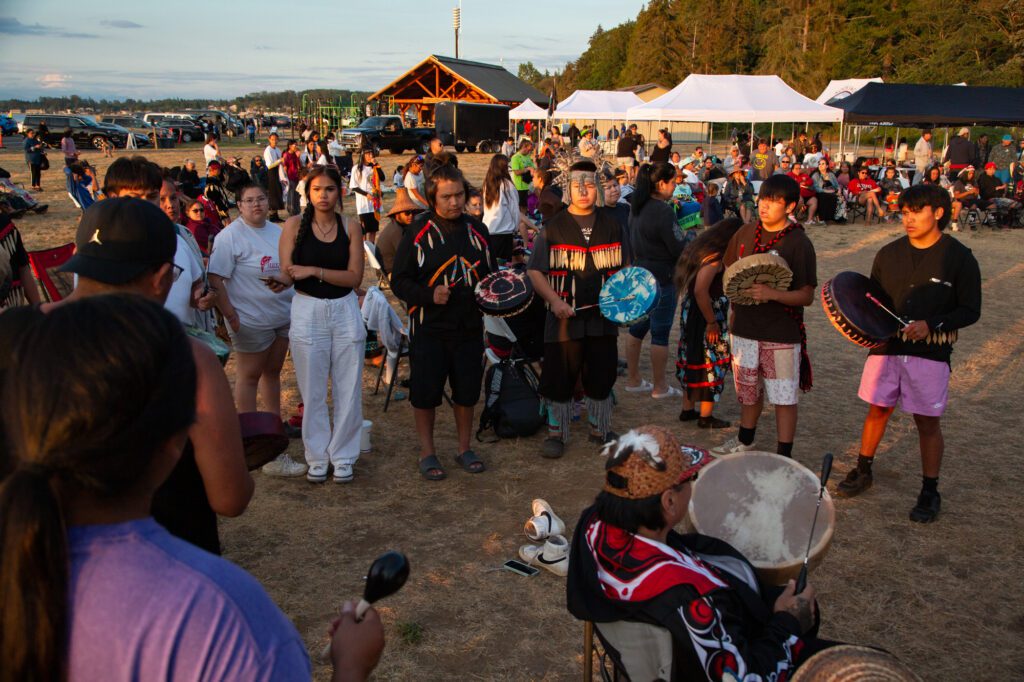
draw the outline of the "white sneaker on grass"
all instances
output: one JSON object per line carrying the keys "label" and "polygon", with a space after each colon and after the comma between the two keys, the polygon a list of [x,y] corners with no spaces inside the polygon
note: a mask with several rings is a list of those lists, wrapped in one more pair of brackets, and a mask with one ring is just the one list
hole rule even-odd
{"label": "white sneaker on grass", "polygon": [[740,442],[738,436],[733,436],[718,446],[712,449],[711,453],[719,456],[744,452],[756,449],[756,444],[752,442],[749,446]]}
{"label": "white sneaker on grass", "polygon": [[519,557],[530,565],[539,566],[561,577],[565,577],[568,571],[569,559],[569,543],[563,535],[553,535],[547,539],[544,546],[524,545],[519,548]]}
{"label": "white sneaker on grass", "polygon": [[269,476],[290,478],[293,477],[299,477],[305,474],[307,470],[307,465],[295,461],[286,453],[282,453],[272,461],[264,465],[261,469],[262,473]]}
{"label": "white sneaker on grass", "polygon": [[564,534],[565,524],[554,512],[551,506],[544,499],[534,499],[532,503],[533,516],[526,523],[524,529],[525,534],[533,541],[542,541],[551,536]]}

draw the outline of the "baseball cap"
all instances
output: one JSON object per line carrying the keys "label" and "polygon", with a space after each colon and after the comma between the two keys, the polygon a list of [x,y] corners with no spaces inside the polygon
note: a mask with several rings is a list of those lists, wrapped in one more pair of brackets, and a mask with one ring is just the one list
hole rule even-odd
{"label": "baseball cap", "polygon": [[997,164],[993,162],[987,162],[984,167],[986,170],[992,168],[990,169],[995,169],[997,168]]}
{"label": "baseball cap", "polygon": [[654,425],[645,425],[629,431],[605,446],[603,453],[609,458],[606,464],[606,480],[603,490],[619,497],[636,500],[657,495],[692,478],[713,459],[707,450],[680,445],[666,428]]}
{"label": "baseball cap", "polygon": [[1003,141],[1012,141],[1013,137],[1009,134],[1005,134],[1001,137]]}
{"label": "baseball cap", "polygon": [[684,167],[687,165],[695,163],[698,160],[692,156],[687,156],[679,163],[680,167]]}
{"label": "baseball cap", "polygon": [[126,284],[158,264],[173,262],[177,245],[177,237],[174,225],[158,206],[143,199],[126,198],[111,198],[96,202],[83,214],[76,232],[76,253],[60,270],[112,285]]}

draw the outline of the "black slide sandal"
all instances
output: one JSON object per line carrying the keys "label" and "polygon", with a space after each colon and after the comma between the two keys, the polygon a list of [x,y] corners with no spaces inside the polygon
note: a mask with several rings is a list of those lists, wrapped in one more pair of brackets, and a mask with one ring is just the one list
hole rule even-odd
{"label": "black slide sandal", "polygon": [[435,453],[419,460],[419,470],[423,478],[430,481],[439,481],[445,479],[447,475]]}
{"label": "black slide sandal", "polygon": [[455,455],[455,461],[467,472],[473,474],[481,473],[486,470],[486,466],[482,460],[471,450],[467,450],[459,455]]}

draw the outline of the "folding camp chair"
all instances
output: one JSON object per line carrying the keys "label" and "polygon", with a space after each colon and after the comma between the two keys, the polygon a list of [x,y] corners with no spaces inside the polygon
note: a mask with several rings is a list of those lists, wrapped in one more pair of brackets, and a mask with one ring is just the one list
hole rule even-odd
{"label": "folding camp chair", "polygon": [[[598,640],[600,647],[597,651],[600,677],[603,682],[655,679],[670,679],[672,671],[673,655],[671,634],[665,628],[646,623],[623,621],[596,624],[584,620],[584,681],[591,682],[593,678],[594,637]],[[637,646],[638,642],[643,642],[643,646]]]}
{"label": "folding camp chair", "polygon": [[369,266],[377,276],[378,280],[378,285],[383,289],[391,289],[389,274],[383,266],[381,255],[379,249],[376,244],[365,240],[363,244]]}
{"label": "folding camp chair", "polygon": [[844,194],[846,202],[848,223],[851,224],[855,223],[858,215],[864,217],[865,224],[867,221],[867,206],[859,203],[853,195],[848,191],[844,189]]}
{"label": "folding camp chair", "polygon": [[29,261],[35,276],[41,285],[42,293],[48,302],[60,301],[72,292],[74,288],[74,278],[72,273],[59,272],[58,269],[70,259],[75,251],[75,243],[70,243],[51,249],[28,252]]}

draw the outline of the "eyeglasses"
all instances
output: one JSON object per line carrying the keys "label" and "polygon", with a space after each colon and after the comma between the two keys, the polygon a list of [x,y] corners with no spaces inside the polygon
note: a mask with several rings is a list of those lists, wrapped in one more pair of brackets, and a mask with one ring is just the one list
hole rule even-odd
{"label": "eyeglasses", "polygon": [[268,202],[268,198],[265,196],[260,196],[262,197],[246,199],[238,202],[245,205],[256,205],[263,204]]}
{"label": "eyeglasses", "polygon": [[184,270],[184,268],[176,264],[171,263],[172,267],[172,281],[177,282]]}

